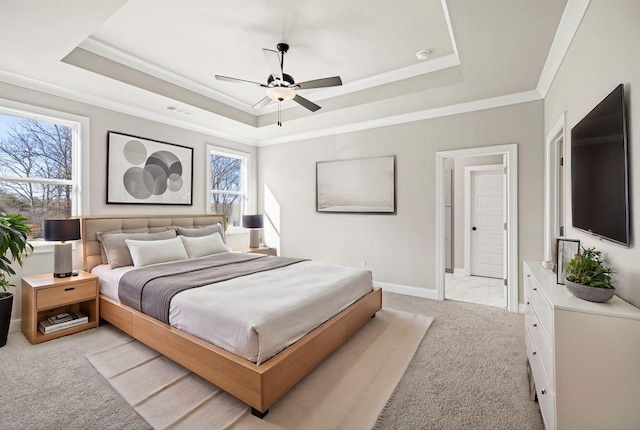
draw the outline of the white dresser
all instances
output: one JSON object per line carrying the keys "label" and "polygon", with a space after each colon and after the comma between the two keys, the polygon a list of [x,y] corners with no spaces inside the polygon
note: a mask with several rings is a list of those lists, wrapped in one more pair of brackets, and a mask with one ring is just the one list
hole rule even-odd
{"label": "white dresser", "polygon": [[532,370],[541,412],[547,429],[640,429],[640,310],[615,296],[606,303],[593,303],[576,298],[562,285],[556,284],[556,275],[550,270],[546,270],[537,262],[524,262],[524,286],[526,310],[525,319],[525,339],[527,355]]}

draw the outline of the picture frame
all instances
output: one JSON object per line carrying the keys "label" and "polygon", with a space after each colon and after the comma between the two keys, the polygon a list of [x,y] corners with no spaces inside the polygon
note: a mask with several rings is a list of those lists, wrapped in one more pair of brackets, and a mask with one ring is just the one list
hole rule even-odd
{"label": "picture frame", "polygon": [[340,160],[320,161],[316,162],[316,212],[324,213],[396,215],[397,211],[396,202],[396,155],[378,157],[358,158]]}
{"label": "picture frame", "polygon": [[566,264],[576,255],[580,252],[580,240],[559,238],[556,241],[556,265],[557,269],[556,273],[557,279],[557,284],[564,285],[565,269]]}
{"label": "picture frame", "polygon": [[107,161],[106,204],[113,204],[176,205],[193,206],[193,148],[175,144],[112,131],[107,132]]}

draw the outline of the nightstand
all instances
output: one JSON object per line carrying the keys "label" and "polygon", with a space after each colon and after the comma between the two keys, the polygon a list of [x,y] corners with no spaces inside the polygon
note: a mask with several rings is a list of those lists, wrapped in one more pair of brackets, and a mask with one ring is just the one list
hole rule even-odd
{"label": "nightstand", "polygon": [[[22,332],[31,344],[35,344],[78,332],[98,326],[99,314],[99,303],[98,276],[79,270],[78,275],[65,278],[54,278],[52,273],[46,274],[22,277]],[[88,323],[83,324],[66,329],[46,334],[41,333],[38,329],[39,323],[50,316],[65,312],[69,308],[82,313],[88,317]]]}
{"label": "nightstand", "polygon": [[252,253],[265,254],[275,256],[277,256],[277,250],[276,248],[268,247],[262,247],[258,248],[245,248],[233,250],[237,252]]}

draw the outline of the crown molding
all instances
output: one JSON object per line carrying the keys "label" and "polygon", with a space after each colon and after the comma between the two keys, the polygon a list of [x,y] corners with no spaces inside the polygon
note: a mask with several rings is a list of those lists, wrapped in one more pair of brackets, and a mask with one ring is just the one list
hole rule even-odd
{"label": "crown molding", "polygon": [[205,127],[154,112],[105,99],[19,75],[9,72],[0,70],[0,82],[6,83],[103,108],[145,119],[227,140],[252,146],[268,146],[357,131],[382,127],[459,114],[528,102],[542,100],[543,96],[538,91],[534,90],[435,108],[404,114],[392,116],[335,127],[330,127],[319,130],[274,138],[258,140]]}
{"label": "crown molding", "polygon": [[441,3],[443,10],[449,33],[450,38],[452,45],[454,54],[458,57],[458,50],[454,35],[450,17],[446,0],[441,0]]}
{"label": "crown molding", "polygon": [[451,105],[387,117],[319,130],[281,137],[258,140],[256,145],[260,147],[287,143],[332,135],[341,134],[370,129],[442,117],[512,105],[544,99],[536,89],[523,92]]}
{"label": "crown molding", "polygon": [[[394,82],[405,79],[442,70],[460,65],[460,61],[457,54],[450,54],[441,57],[398,69],[347,83],[340,86],[327,88],[323,89],[304,95],[304,97],[314,102],[355,92]],[[273,104],[260,110],[260,114],[267,114],[277,111],[277,105]],[[299,106],[296,102],[290,101],[283,104],[282,108],[287,109]]]}
{"label": "crown molding", "polygon": [[257,142],[252,139],[202,126],[144,109],[134,107],[100,97],[87,94],[79,91],[66,88],[31,78],[15,74],[11,72],[0,70],[0,82],[4,82],[10,84],[56,96],[80,102],[114,111],[157,122],[231,141],[248,145],[256,146]]}
{"label": "crown molding", "polygon": [[142,59],[106,43],[95,38],[89,37],[77,47],[108,59],[148,74],[173,84],[196,92],[202,95],[246,112],[255,115],[256,111],[249,104],[179,74],[170,71],[154,63]]}
{"label": "crown molding", "polygon": [[555,35],[536,89],[545,98],[557,73],[589,5],[590,0],[568,0],[566,5]]}
{"label": "crown molding", "polygon": [[[271,113],[277,111],[277,105],[273,104],[258,110],[252,108],[252,106],[238,99],[213,89],[181,75],[170,71],[158,65],[142,59],[90,36],[77,47],[79,48],[166,81],[172,84],[188,89],[256,116]],[[461,65],[457,52],[427,61],[343,84],[342,86],[319,89],[304,96],[310,100],[318,101],[347,94],[358,91],[441,70]],[[289,102],[282,105],[282,109],[288,109],[298,107],[297,103]],[[450,26],[449,20],[447,20],[454,50],[457,51]]]}

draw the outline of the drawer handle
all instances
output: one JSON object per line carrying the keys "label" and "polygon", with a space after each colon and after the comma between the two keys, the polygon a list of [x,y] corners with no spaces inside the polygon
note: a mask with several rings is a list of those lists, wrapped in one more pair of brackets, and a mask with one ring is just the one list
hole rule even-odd
{"label": "drawer handle", "polygon": [[537,327],[537,323],[535,323],[534,322],[533,327]]}
{"label": "drawer handle", "polygon": [[525,303],[528,305],[530,305],[530,302],[528,301]]}
{"label": "drawer handle", "polygon": [[533,288],[533,291],[537,291],[537,288]]}
{"label": "drawer handle", "polygon": [[530,278],[532,276],[529,274],[527,274],[527,278]]}
{"label": "drawer handle", "polygon": [[535,351],[533,351],[532,354],[535,355],[538,353]]}
{"label": "drawer handle", "polygon": [[68,287],[70,288],[65,288],[65,291],[71,291],[75,290],[75,287]]}
{"label": "drawer handle", "polygon": [[541,395],[542,393],[543,395],[546,394],[546,389],[542,389],[541,391]]}

